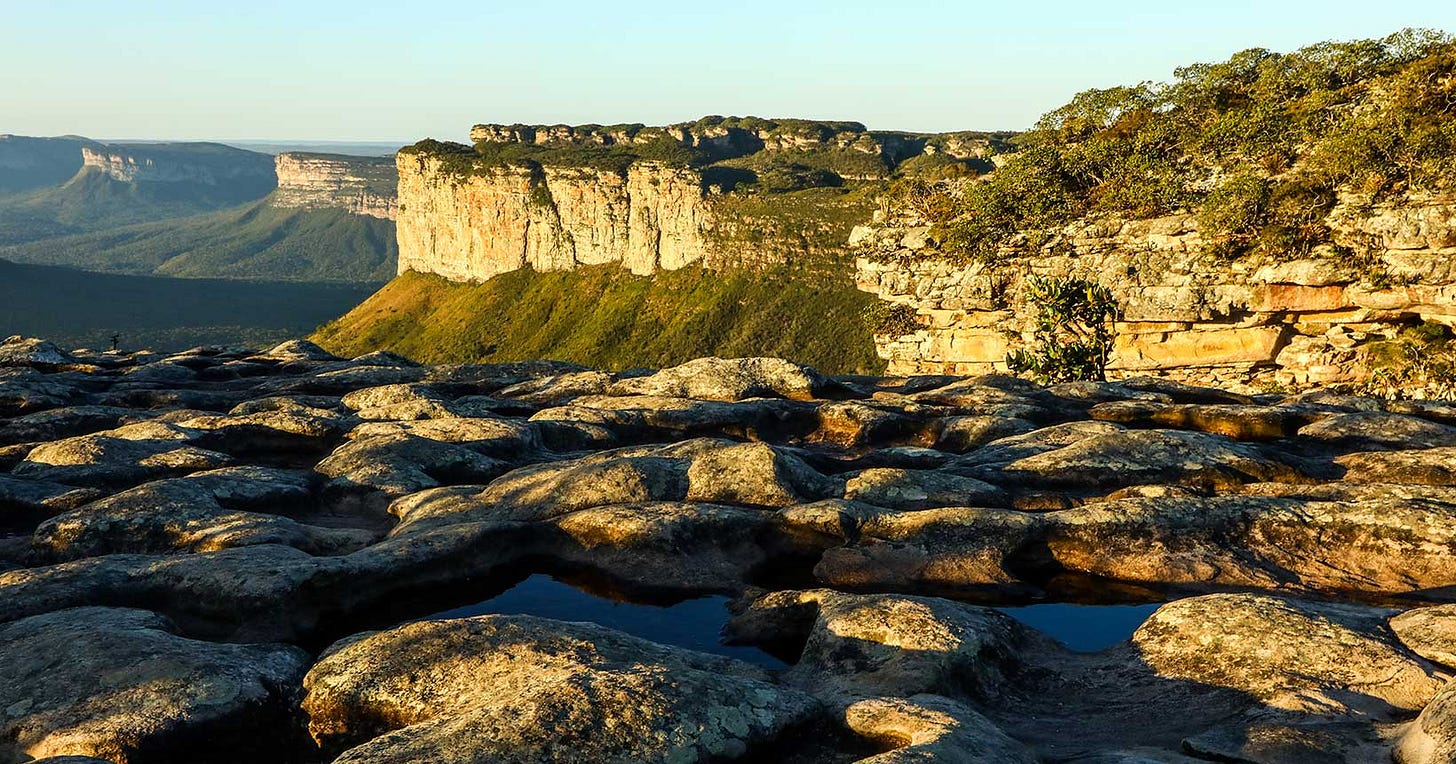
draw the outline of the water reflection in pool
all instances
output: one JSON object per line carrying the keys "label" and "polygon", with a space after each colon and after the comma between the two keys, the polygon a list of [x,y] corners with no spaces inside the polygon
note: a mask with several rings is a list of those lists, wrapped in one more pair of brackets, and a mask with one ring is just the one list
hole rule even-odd
{"label": "water reflection in pool", "polygon": [[523,614],[568,621],[587,621],[657,642],[736,658],[770,668],[782,668],[785,663],[754,647],[723,645],[719,632],[728,619],[727,596],[710,596],[686,600],[665,606],[615,601],[597,597],[538,573],[494,598],[475,604],[435,614],[430,618],[448,618],[490,614]]}
{"label": "water reflection in pool", "polygon": [[[769,668],[784,668],[786,663],[755,647],[726,645],[721,642],[721,631],[728,618],[727,596],[708,596],[662,605],[625,602],[599,597],[542,574],[534,575],[489,600],[433,614],[429,618],[451,618],[490,614],[523,614],[568,621],[587,621],[657,642],[736,658]],[[997,608],[1012,617],[1052,637],[1078,652],[1094,652],[1124,641],[1159,605],[1083,605],[1056,603]]]}

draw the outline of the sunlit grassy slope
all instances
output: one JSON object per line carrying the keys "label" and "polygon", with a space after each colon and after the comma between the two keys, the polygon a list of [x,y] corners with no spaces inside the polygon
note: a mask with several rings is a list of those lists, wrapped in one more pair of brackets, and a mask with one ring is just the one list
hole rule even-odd
{"label": "sunlit grassy slope", "polygon": [[660,367],[707,355],[734,356],[772,355],[811,364],[827,372],[875,372],[884,366],[875,355],[867,312],[876,298],[855,289],[845,268],[838,277],[784,267],[762,271],[714,272],[691,268],[641,278],[611,264],[549,274],[523,270],[500,275],[482,284],[456,284],[434,275],[402,274],[348,314],[320,328],[313,339],[337,354],[349,356],[384,348],[424,362],[508,361],[543,358],[571,361],[599,368]]}

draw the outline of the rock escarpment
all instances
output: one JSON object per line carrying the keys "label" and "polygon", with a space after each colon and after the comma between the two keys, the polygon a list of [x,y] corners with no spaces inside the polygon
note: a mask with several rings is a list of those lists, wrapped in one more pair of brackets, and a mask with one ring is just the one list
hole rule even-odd
{"label": "rock escarpment", "polygon": [[111,145],[103,148],[81,147],[83,167],[92,168],[117,181],[129,183],[189,183],[215,186],[229,184],[276,184],[273,161],[267,155],[217,144],[195,143],[191,144],[161,144]]}
{"label": "rock escarpment", "polygon": [[[120,764],[178,761],[294,761],[1017,762],[1445,762],[1456,745],[1452,680],[1456,650],[1456,406],[1432,401],[1388,401],[1323,393],[1249,396],[1151,378],[1042,387],[1004,376],[831,377],[780,359],[703,359],[660,371],[604,372],[556,362],[426,367],[385,352],[343,360],[303,341],[257,350],[206,347],[174,354],[69,352],[45,341],[12,338],[0,344],[0,762],[87,755]],[[673,645],[676,627],[629,635],[590,622],[592,608],[571,612],[572,624],[527,614],[464,615],[533,573],[652,602],[714,594],[735,597],[720,621],[736,643],[760,645],[785,662],[769,668]],[[1154,603],[1141,626],[1099,653],[1074,652],[1003,607],[1061,601]]]}
{"label": "rock escarpment", "polygon": [[278,186],[271,200],[274,206],[287,209],[341,208],[354,214],[393,220],[397,215],[396,190],[398,176],[393,160],[386,158],[363,157],[295,152],[287,152],[276,155],[275,164]]}
{"label": "rock escarpment", "polygon": [[[850,189],[857,184],[882,181],[914,160],[976,166],[1004,136],[980,133],[931,135],[869,131],[857,123],[710,117],[699,121],[662,127],[477,125],[470,131],[474,147],[425,141],[398,154],[400,271],[435,273],[456,281],[482,281],[516,269],[568,270],[580,265],[616,263],[636,274],[646,274],[701,263],[712,268],[780,263],[824,247],[814,230],[841,213],[842,200],[795,198],[786,211],[746,213],[740,208],[782,192]],[[844,235],[836,229],[828,248],[841,252]]]}
{"label": "rock escarpment", "polygon": [[893,373],[980,373],[1005,368],[1005,355],[1028,338],[1033,308],[1021,299],[1022,284],[1029,276],[1078,276],[1110,287],[1122,307],[1110,368],[1114,377],[1153,373],[1194,382],[1208,381],[1245,390],[1369,382],[1381,346],[1405,329],[1427,322],[1448,326],[1456,321],[1456,276],[1450,265],[1456,250],[1456,200],[1418,196],[1366,207],[1347,199],[1326,218],[1335,242],[1302,259],[1222,261],[1207,255],[1193,215],[1144,220],[1086,220],[1056,232],[1044,247],[1011,249],[1005,260],[992,263],[955,261],[927,249],[927,228],[909,223],[857,228],[857,280],[861,288],[913,311],[914,326],[876,337],[879,351]]}
{"label": "rock escarpment", "polygon": [[568,270],[583,264],[617,263],[637,274],[676,269],[704,259],[708,214],[701,176],[695,171],[646,162],[635,163],[622,172],[589,168],[502,166],[460,177],[445,169],[440,158],[404,152],[398,156],[400,212],[398,218],[399,272],[412,271],[437,274],[456,281],[482,281],[498,274],[527,267],[539,270]]}

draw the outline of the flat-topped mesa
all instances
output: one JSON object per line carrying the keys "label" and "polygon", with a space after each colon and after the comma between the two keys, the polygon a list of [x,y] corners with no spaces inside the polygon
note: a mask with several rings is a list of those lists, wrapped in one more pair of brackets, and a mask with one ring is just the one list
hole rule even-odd
{"label": "flat-topped mesa", "polygon": [[[516,269],[567,270],[583,265],[614,263],[642,275],[699,263],[712,268],[771,264],[825,249],[824,240],[840,255],[848,229],[805,233],[806,224],[790,224],[760,210],[742,211],[744,200],[788,197],[783,192],[839,189],[884,180],[922,156],[927,164],[980,165],[1006,135],[985,133],[921,134],[869,131],[860,123],[713,117],[658,128],[643,125],[581,126],[475,125],[470,134],[475,147],[426,140],[399,152],[399,271],[434,273],[456,281],[482,281]],[[842,200],[805,200],[794,211],[826,205],[843,218]],[[811,209],[808,228],[826,228]]]}
{"label": "flat-topped mesa", "polygon": [[118,181],[153,183],[193,183],[213,186],[244,181],[250,184],[272,184],[276,181],[273,160],[268,155],[212,143],[190,143],[186,144],[156,144],[110,145],[103,147],[81,147],[83,167],[92,168]]}
{"label": "flat-topped mesa", "polygon": [[384,219],[395,219],[397,212],[397,191],[398,175],[394,160],[388,157],[364,157],[298,152],[288,152],[277,155],[275,162],[278,186],[272,200],[274,207],[295,209],[317,209],[340,208],[354,214]]}

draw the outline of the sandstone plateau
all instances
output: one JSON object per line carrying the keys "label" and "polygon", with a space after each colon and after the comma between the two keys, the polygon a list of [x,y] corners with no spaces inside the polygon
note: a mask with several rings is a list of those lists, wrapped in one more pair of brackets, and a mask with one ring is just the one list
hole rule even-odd
{"label": "sandstone plateau", "polygon": [[[701,359],[670,369],[611,373],[554,362],[426,367],[386,352],[345,360],[298,340],[264,351],[215,347],[173,354],[72,351],[17,336],[0,345],[0,761],[219,762],[853,761],[872,762],[1447,762],[1456,750],[1456,406],[1314,393],[1249,396],[1148,377],[1041,387],[1006,376],[831,377],[781,359]],[[591,582],[592,591],[657,602],[726,594],[724,637],[783,659],[758,665],[589,624],[507,613],[458,617],[437,614],[488,599],[534,573]],[[1097,652],[1077,652],[993,606],[1056,602],[1162,602],[1127,639]]]}

